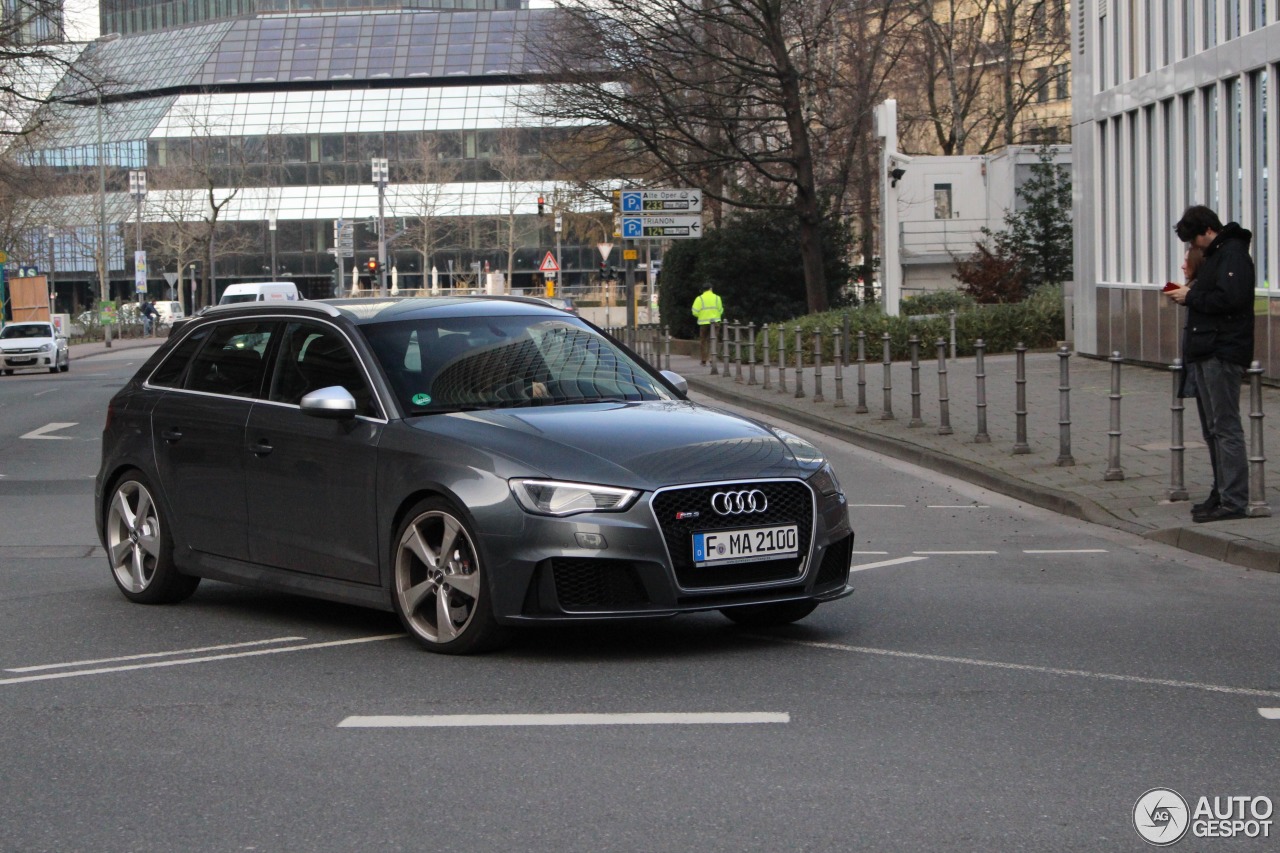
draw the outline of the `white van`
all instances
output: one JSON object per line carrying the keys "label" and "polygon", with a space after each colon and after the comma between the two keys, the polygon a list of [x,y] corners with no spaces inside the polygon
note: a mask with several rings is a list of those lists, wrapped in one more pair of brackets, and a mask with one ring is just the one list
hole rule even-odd
{"label": "white van", "polygon": [[291,282],[263,282],[259,283],[234,284],[227,287],[219,300],[219,305],[259,301],[297,301],[301,299],[295,284]]}

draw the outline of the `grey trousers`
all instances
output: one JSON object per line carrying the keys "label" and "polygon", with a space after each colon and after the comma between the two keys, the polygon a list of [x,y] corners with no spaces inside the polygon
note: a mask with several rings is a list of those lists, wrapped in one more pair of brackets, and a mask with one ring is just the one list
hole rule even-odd
{"label": "grey trousers", "polygon": [[1197,405],[1204,441],[1208,447],[1214,480],[1213,488],[1225,509],[1243,512],[1248,505],[1248,456],[1240,413],[1241,382],[1244,374],[1243,366],[1211,358],[1187,365],[1195,384]]}

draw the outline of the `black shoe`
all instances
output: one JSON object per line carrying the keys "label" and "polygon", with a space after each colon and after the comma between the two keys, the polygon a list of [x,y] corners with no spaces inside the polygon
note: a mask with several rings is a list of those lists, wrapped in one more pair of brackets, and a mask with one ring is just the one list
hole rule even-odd
{"label": "black shoe", "polygon": [[1243,519],[1247,517],[1246,513],[1241,510],[1233,510],[1224,506],[1220,506],[1212,510],[1202,514],[1193,514],[1192,519],[1194,523],[1201,523],[1239,519]]}
{"label": "black shoe", "polygon": [[1192,515],[1204,514],[1218,508],[1221,504],[1221,500],[1217,493],[1211,493],[1209,497],[1202,503],[1194,504],[1191,508]]}

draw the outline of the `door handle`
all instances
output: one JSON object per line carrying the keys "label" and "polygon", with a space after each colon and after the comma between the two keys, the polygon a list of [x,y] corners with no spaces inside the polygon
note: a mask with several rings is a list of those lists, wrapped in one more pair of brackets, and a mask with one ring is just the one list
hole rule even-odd
{"label": "door handle", "polygon": [[250,447],[251,452],[260,457],[270,454],[274,450],[273,446],[264,439]]}
{"label": "door handle", "polygon": [[176,443],[178,441],[183,437],[183,433],[174,427],[173,429],[163,430],[161,432],[161,438],[166,442],[170,444]]}

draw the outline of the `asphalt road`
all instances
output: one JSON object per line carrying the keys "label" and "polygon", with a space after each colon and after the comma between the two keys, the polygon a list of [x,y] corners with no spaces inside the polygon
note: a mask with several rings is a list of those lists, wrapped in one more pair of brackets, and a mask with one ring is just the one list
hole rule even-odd
{"label": "asphalt road", "polygon": [[[1280,707],[1280,577],[1239,569],[1061,517],[793,428],[827,449],[854,507],[857,592],[783,631],[743,632],[716,614],[636,624],[529,632],[500,654],[458,659],[424,653],[385,614],[205,582],[190,601],[174,607],[131,606],[116,592],[92,531],[91,488],[106,400],[145,355],[124,351],[73,363],[70,374],[0,377],[0,806],[0,851],[369,851],[1142,850],[1131,812],[1144,791],[1167,785],[1194,805],[1198,797],[1280,796],[1280,723],[1259,710]],[[1275,840],[1185,838],[1175,850],[1274,850]],[[756,714],[607,725],[571,714]],[[538,725],[483,726],[480,715],[537,715]],[[406,726],[441,715],[457,715],[473,725]],[[359,717],[396,717],[401,726],[351,727]]]}

